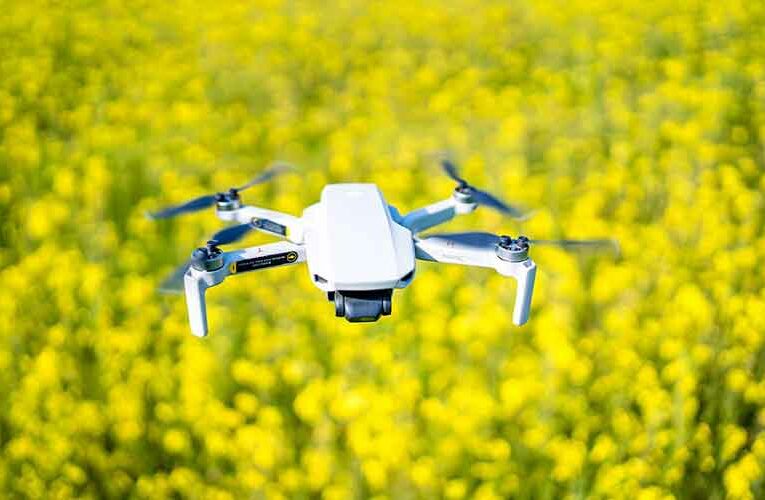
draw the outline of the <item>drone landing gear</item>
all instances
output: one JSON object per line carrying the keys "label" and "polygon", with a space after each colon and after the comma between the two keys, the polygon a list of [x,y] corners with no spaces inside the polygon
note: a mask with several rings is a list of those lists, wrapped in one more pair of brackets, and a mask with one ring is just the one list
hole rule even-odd
{"label": "drone landing gear", "polygon": [[392,311],[392,289],[384,289],[382,290],[344,291],[328,292],[328,299],[334,302],[335,308],[335,313],[337,317],[344,317],[350,322],[375,322],[382,316],[390,315]]}

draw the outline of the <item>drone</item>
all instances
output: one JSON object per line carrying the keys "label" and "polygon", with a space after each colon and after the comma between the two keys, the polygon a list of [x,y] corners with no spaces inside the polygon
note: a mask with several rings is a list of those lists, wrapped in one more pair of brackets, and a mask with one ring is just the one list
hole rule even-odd
{"label": "drone", "polygon": [[[195,336],[204,337],[208,334],[205,291],[223,282],[226,278],[256,271],[306,262],[311,281],[334,305],[335,315],[351,322],[373,322],[392,313],[393,290],[406,288],[414,280],[417,260],[490,268],[517,281],[512,320],[515,325],[523,325],[528,321],[537,267],[529,255],[530,245],[550,244],[565,248],[614,246],[613,240],[532,240],[524,236],[513,237],[483,232],[469,232],[420,235],[425,231],[483,206],[515,218],[524,218],[524,211],[469,183],[461,177],[454,163],[443,159],[441,168],[457,185],[448,198],[404,214],[386,201],[376,184],[356,183],[327,184],[322,190],[320,201],[305,208],[301,217],[245,204],[241,201],[240,192],[291,170],[289,165],[275,164],[246,184],[147,214],[151,219],[163,219],[214,207],[218,219],[235,224],[218,231],[204,246],[194,250],[189,261],[180,266],[159,288],[165,292],[184,291],[191,331]],[[253,229],[279,238],[283,241],[223,252],[219,246],[236,243]]]}

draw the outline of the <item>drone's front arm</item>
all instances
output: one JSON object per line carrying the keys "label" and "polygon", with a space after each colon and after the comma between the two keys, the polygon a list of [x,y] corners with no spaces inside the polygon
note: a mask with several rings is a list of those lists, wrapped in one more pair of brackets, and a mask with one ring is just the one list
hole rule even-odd
{"label": "drone's front arm", "polygon": [[517,325],[522,325],[528,320],[536,272],[536,264],[526,255],[519,256],[520,260],[507,260],[508,256],[497,249],[497,245],[479,241],[472,243],[459,243],[435,236],[415,240],[416,257],[423,260],[445,263],[450,263],[491,268],[503,275],[513,277],[517,282],[517,287],[513,315],[513,322]]}
{"label": "drone's front arm", "polygon": [[459,194],[455,193],[452,197],[416,210],[407,214],[401,218],[401,225],[411,230],[414,235],[423,231],[448,221],[456,216],[473,212],[477,205],[468,199],[461,198]]}
{"label": "drone's front arm", "polygon": [[278,242],[214,255],[205,261],[197,262],[189,268],[184,277],[184,286],[190,325],[193,334],[200,337],[206,336],[208,331],[205,296],[206,290],[221,283],[227,276],[278,266],[299,263],[305,261],[305,250],[304,246],[287,242]]}
{"label": "drone's front arm", "polygon": [[295,216],[276,211],[248,205],[244,205],[234,210],[226,211],[219,209],[217,213],[222,220],[238,222],[242,224],[251,224],[257,230],[284,238],[295,243],[302,243],[304,233],[302,220]]}

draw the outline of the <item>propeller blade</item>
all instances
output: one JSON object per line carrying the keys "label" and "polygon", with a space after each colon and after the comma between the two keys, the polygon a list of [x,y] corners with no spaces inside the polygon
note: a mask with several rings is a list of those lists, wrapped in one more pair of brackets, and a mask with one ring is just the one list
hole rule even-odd
{"label": "propeller blade", "polygon": [[239,240],[254,228],[251,223],[244,224],[228,227],[221,230],[214,234],[211,239],[222,245],[235,242]]}
{"label": "propeller blade", "polygon": [[190,259],[178,267],[169,275],[163,281],[158,288],[158,292],[165,294],[176,294],[184,292],[184,276],[191,265],[191,261]]}
{"label": "propeller blade", "polygon": [[546,240],[533,240],[533,239],[528,242],[533,245],[541,245],[556,246],[565,250],[611,250],[618,254],[621,252],[618,244],[615,240],[609,239],[586,239],[582,240],[574,239]]}
{"label": "propeller blade", "polygon": [[[609,239],[571,239],[549,240],[536,240],[527,240],[530,245],[541,245],[556,246],[568,251],[581,250],[613,250],[617,255],[619,252],[619,245],[615,240]],[[495,245],[500,242],[500,236],[486,232],[463,232],[459,233],[440,233],[427,235],[425,238],[435,238],[460,244],[461,245],[482,248]]]}
{"label": "propeller blade", "polygon": [[441,161],[442,169],[450,178],[458,183],[458,188],[465,192],[469,192],[473,200],[477,204],[491,208],[517,219],[523,219],[529,216],[519,207],[508,204],[501,200],[497,197],[483,190],[477,188],[471,185],[459,175],[457,168],[451,161],[445,159]]}
{"label": "propeller blade", "polygon": [[199,197],[179,205],[173,206],[154,212],[149,212],[145,215],[152,219],[160,219],[167,218],[186,213],[198,211],[213,206],[219,199],[224,200],[233,198],[237,199],[237,193],[255,185],[263,183],[283,173],[295,169],[291,165],[285,164],[276,164],[262,172],[250,181],[239,188],[232,188],[228,192],[206,195]]}
{"label": "propeller blade", "polygon": [[457,182],[461,185],[468,185],[467,181],[461,178],[458,173],[457,168],[450,160],[444,159],[440,161],[442,168],[447,175],[453,180]]}
{"label": "propeller blade", "polygon": [[162,219],[172,217],[180,214],[194,212],[213,206],[216,200],[216,195],[206,195],[194,199],[179,205],[173,206],[154,212],[147,213],[147,216],[152,219]]}
{"label": "propeller blade", "polygon": [[283,163],[279,163],[268,168],[257,176],[245,184],[235,189],[238,191],[242,191],[251,187],[268,181],[275,177],[280,175],[289,171],[294,171],[294,167],[291,165]]}
{"label": "propeller blade", "polygon": [[522,219],[527,217],[527,214],[521,209],[519,207],[507,204],[489,193],[485,191],[473,188],[472,198],[477,204],[493,208],[505,214],[517,219]]}
{"label": "propeller blade", "polygon": [[497,244],[500,239],[498,235],[486,232],[463,232],[459,233],[442,233],[432,234],[425,236],[426,240],[432,238],[457,243],[461,245],[479,248],[491,247]]}

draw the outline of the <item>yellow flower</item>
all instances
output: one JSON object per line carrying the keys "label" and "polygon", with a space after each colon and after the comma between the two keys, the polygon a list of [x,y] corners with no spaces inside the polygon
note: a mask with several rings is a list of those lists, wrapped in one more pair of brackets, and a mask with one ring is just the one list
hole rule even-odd
{"label": "yellow flower", "polygon": [[171,429],[164,434],[163,443],[164,448],[169,452],[175,454],[182,454],[189,451],[190,443],[189,436],[185,431],[178,429]]}
{"label": "yellow flower", "polygon": [[421,488],[428,488],[435,485],[436,477],[435,465],[433,461],[430,457],[423,457],[414,464],[413,465],[410,474],[412,481]]}
{"label": "yellow flower", "polygon": [[586,455],[586,447],[580,442],[569,440],[557,440],[550,444],[550,452],[555,462],[555,466],[553,470],[553,476],[556,480],[561,481],[569,480],[579,474],[583,466]]}
{"label": "yellow flower", "polygon": [[235,404],[236,408],[244,414],[248,416],[252,416],[256,415],[259,405],[258,399],[254,395],[247,393],[238,393],[235,397]]}
{"label": "yellow flower", "polygon": [[362,463],[362,469],[367,482],[373,490],[379,490],[385,487],[387,480],[387,472],[383,463],[378,460],[372,459],[366,460]]}
{"label": "yellow flower", "polygon": [[463,480],[452,480],[447,483],[445,487],[444,492],[445,497],[451,500],[457,500],[461,499],[465,497],[467,493],[467,483]]}
{"label": "yellow flower", "polygon": [[746,431],[734,425],[729,424],[724,427],[723,432],[723,445],[721,455],[723,461],[730,460],[741,448],[745,444],[747,439],[747,435]]}
{"label": "yellow flower", "polygon": [[616,444],[610,436],[606,435],[600,435],[597,439],[590,453],[590,458],[595,462],[603,462],[611,459],[615,456],[617,449]]}
{"label": "yellow flower", "polygon": [[[765,135],[765,64],[760,56],[760,6],[739,0],[680,10],[671,2],[477,2],[454,0],[444,9],[422,2],[305,2],[294,10],[281,0],[221,3],[185,1],[138,10],[113,2],[16,2],[0,16],[0,195],[0,385],[3,389],[0,427],[8,437],[0,463],[0,489],[7,497],[266,498],[502,498],[528,496],[667,499],[700,496],[755,499],[763,484],[765,383],[761,379],[765,321],[762,139]],[[349,324],[337,318],[299,266],[238,277],[208,292],[209,339],[190,337],[184,300],[155,293],[165,271],[184,261],[219,225],[214,208],[168,221],[149,221],[143,212],[243,184],[275,159],[295,163],[301,172],[240,193],[243,202],[300,215],[328,182],[374,182],[400,214],[451,196],[455,183],[437,173],[437,156],[452,156],[470,181],[530,210],[534,217],[519,222],[482,207],[433,231],[482,230],[541,239],[614,237],[621,253],[531,245],[538,268],[531,320],[521,329],[511,323],[515,283],[492,270],[418,261],[414,284],[395,293],[393,315],[373,324]],[[254,233],[226,251],[273,240]]]}

